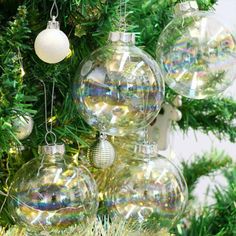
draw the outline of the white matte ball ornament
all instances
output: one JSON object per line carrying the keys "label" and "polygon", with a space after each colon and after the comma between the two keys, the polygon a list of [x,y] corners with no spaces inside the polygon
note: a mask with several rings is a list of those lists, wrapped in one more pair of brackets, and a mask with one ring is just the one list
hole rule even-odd
{"label": "white matte ball ornament", "polygon": [[51,20],[53,21],[49,21],[47,28],[41,32],[40,32],[36,38],[34,46],[35,47],[35,51],[38,57],[43,61],[50,64],[54,64],[59,62],[63,60],[69,53],[70,52],[69,45],[70,47],[68,38],[65,33],[60,30],[59,27],[59,22],[55,21],[55,19]]}
{"label": "white matte ball ornament", "polygon": [[30,136],[31,132],[32,133],[34,122],[31,116],[26,115],[24,116],[20,116],[16,117],[13,121],[13,126],[15,130],[15,134],[16,136],[19,140],[23,140]]}

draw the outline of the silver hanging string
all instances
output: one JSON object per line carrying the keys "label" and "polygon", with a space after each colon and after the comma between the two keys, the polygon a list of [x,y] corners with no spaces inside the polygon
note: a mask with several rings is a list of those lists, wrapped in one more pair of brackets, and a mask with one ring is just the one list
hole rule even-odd
{"label": "silver hanging string", "polygon": [[7,193],[5,193],[1,191],[0,190],[0,195],[1,195],[5,196],[4,200],[0,208],[0,215],[2,212],[4,207],[9,196],[9,193],[10,187],[8,187],[8,182],[11,174],[10,172],[9,163],[9,156],[7,159],[7,163],[6,165],[8,173],[8,176],[5,182],[5,184],[8,188],[7,191]]}
{"label": "silver hanging string", "polygon": [[23,62],[21,53],[19,47],[17,48],[18,54],[18,59],[21,67],[23,68]]}
{"label": "silver hanging string", "polygon": [[[50,17],[52,20],[56,20],[57,16],[58,18],[59,11],[56,1],[57,0],[54,0],[54,1],[51,8],[50,13]],[[55,10],[56,14],[54,16],[53,12],[55,8]]]}
{"label": "silver hanging string", "polygon": [[121,32],[123,32],[121,31],[126,32],[127,26],[126,18],[127,16],[127,7],[126,0],[120,0],[119,13],[119,31]]}
{"label": "silver hanging string", "polygon": [[53,79],[53,84],[51,98],[50,120],[50,127],[48,127],[48,122],[47,105],[47,91],[46,86],[44,82],[45,81],[39,80],[42,82],[44,89],[44,103],[45,109],[45,130],[46,128],[45,141],[47,145],[49,145],[48,138],[49,135],[53,136],[54,142],[53,140],[53,144],[56,144],[57,140],[57,136],[56,135],[53,131],[53,126],[52,122],[53,116],[54,96],[55,90],[55,82]]}

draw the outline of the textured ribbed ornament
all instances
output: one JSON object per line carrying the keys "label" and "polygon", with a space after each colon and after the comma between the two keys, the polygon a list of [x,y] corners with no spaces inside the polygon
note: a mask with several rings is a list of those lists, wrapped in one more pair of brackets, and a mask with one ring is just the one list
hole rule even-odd
{"label": "textured ribbed ornament", "polygon": [[105,169],[111,167],[115,159],[116,153],[114,148],[112,144],[107,140],[107,136],[103,134],[102,133],[98,142],[97,142],[90,148],[89,153],[90,159],[92,163],[93,166],[100,169]]}

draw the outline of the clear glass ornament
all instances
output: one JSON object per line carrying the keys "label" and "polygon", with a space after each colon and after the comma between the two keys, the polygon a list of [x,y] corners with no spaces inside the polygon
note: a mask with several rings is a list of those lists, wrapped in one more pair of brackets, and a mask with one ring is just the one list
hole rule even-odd
{"label": "clear glass ornament", "polygon": [[146,127],[155,118],[159,111],[164,97],[164,85],[160,70],[156,62],[146,53],[142,50],[136,47],[134,43],[135,41],[134,34],[128,33],[115,32],[110,34],[110,42],[105,46],[92,53],[87,59],[83,61],[76,75],[74,85],[74,97],[79,111],[87,123],[104,133],[114,136],[122,136],[127,134],[136,132],[137,130]]}
{"label": "clear glass ornament", "polygon": [[109,211],[114,217],[120,217],[134,223],[136,225],[142,225],[148,222],[155,222],[156,226],[155,229],[159,230],[163,228],[170,229],[183,212],[187,203],[188,195],[187,185],[183,176],[179,169],[168,159],[158,154],[156,145],[144,143],[136,146],[136,150],[133,154],[133,159],[116,167],[113,177],[110,181],[109,191],[105,201]]}
{"label": "clear glass ornament", "polygon": [[31,230],[50,230],[54,228],[63,228],[75,224],[81,224],[91,222],[96,216],[98,206],[97,197],[97,188],[94,180],[87,169],[83,166],[78,167],[74,164],[67,164],[66,161],[64,145],[49,145],[45,146],[42,146],[40,150],[41,155],[27,163],[17,172],[11,185],[8,204],[10,213],[18,224],[24,225]]}
{"label": "clear glass ornament", "polygon": [[203,99],[208,97],[217,95],[225,90],[232,82],[236,77],[236,50],[236,43],[232,34],[216,17],[214,13],[199,11],[196,1],[188,1],[176,5],[174,18],[167,26],[161,34],[159,40],[156,53],[158,62],[160,62],[165,79],[168,86],[181,95],[194,99]]}

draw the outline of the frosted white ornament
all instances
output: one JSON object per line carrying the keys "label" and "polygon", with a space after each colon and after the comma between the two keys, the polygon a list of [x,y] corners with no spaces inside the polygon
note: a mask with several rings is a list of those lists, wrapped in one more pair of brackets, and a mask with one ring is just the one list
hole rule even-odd
{"label": "frosted white ornament", "polygon": [[24,116],[17,116],[13,121],[13,126],[15,130],[15,134],[16,136],[19,140],[23,140],[30,136],[31,132],[32,133],[34,122],[31,116],[26,115]]}
{"label": "frosted white ornament", "polygon": [[52,21],[49,21],[46,29],[39,33],[37,37],[36,38],[34,46],[37,56],[43,61],[50,64],[54,64],[59,62],[63,60],[69,53],[70,51],[68,38],[65,33],[61,31],[59,26],[59,22],[55,20],[55,17],[53,17]]}

